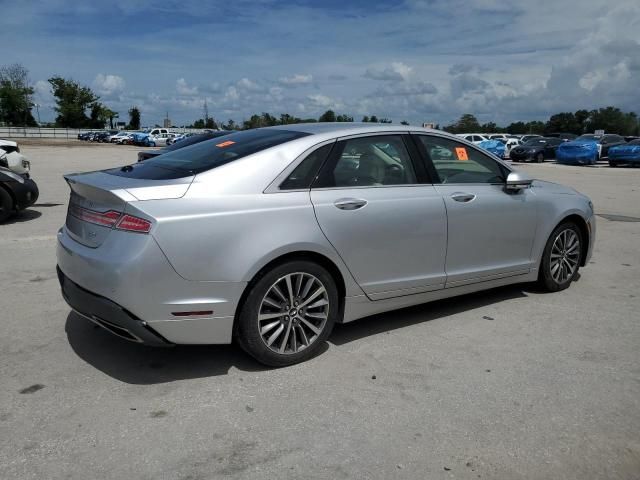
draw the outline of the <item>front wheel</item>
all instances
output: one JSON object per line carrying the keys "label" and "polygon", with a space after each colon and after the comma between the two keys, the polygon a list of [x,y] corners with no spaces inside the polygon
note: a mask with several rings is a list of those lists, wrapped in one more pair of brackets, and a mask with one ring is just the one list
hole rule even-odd
{"label": "front wheel", "polygon": [[555,292],[568,288],[571,283],[575,278],[579,269],[582,253],[583,244],[581,232],[576,224],[572,222],[566,222],[559,225],[553,232],[549,238],[545,247],[541,261],[538,282],[542,288],[550,292]]}
{"label": "front wheel", "polygon": [[536,162],[539,163],[543,163],[544,161],[544,155],[541,153],[539,153],[536,157]]}
{"label": "front wheel", "polygon": [[307,360],[315,355],[328,337],[339,314],[339,298],[335,282],[329,273],[318,264],[307,261],[291,261],[278,266],[264,274],[251,288],[237,319],[236,338],[241,347],[258,361],[268,366],[279,367],[295,364]]}

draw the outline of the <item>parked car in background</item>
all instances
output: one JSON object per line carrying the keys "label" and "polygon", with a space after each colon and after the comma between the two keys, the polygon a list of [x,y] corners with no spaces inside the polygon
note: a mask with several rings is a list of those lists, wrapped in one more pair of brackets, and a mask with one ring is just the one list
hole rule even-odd
{"label": "parked car in background", "polygon": [[483,134],[470,133],[472,134],[458,134],[456,135],[468,141],[477,145],[478,144],[484,141],[486,141],[490,139]]}
{"label": "parked car in background", "polygon": [[506,140],[501,138],[499,139],[488,140],[478,143],[479,147],[495,155],[499,158],[506,158]]}
{"label": "parked car in background", "polygon": [[113,143],[124,145],[128,145],[133,144],[133,137],[136,132],[128,132],[124,135],[120,136],[116,136],[113,141]]}
{"label": "parked car in background", "polygon": [[84,133],[80,133],[77,135],[77,139],[80,140],[87,141],[89,138],[93,133],[94,132],[82,132]]}
{"label": "parked car in background", "polygon": [[585,134],[572,141],[566,142],[559,146],[557,150],[557,163],[581,165],[591,165],[596,164],[599,159],[606,158],[611,147],[626,144],[624,138],[618,135],[612,134],[596,135],[598,134]]}
{"label": "parked car in background", "polygon": [[[0,148],[0,223],[4,222],[14,214],[30,206],[37,201],[39,193],[37,185],[30,177],[30,163],[24,159],[17,148],[8,153],[2,148]],[[5,142],[16,143],[7,141],[1,140],[0,141],[5,143],[4,147],[14,147],[6,144]]]}
{"label": "parked car in background", "polygon": [[137,132],[132,135],[131,144],[138,146],[154,147],[156,146],[155,137],[153,137],[148,133],[141,132]]}
{"label": "parked car in background", "polygon": [[129,134],[129,132],[125,131],[120,131],[116,133],[109,136],[109,139],[108,139],[110,143],[116,143],[116,140],[125,136]]}
{"label": "parked car in background", "polygon": [[595,219],[591,200],[571,188],[530,178],[475,145],[453,135],[417,127],[374,124],[323,123],[291,125],[245,130],[176,150],[141,163],[100,171],[65,176],[71,191],[66,221],[57,234],[57,270],[64,298],[77,313],[125,340],[154,345],[183,344],[226,344],[234,340],[253,357],[266,365],[283,366],[305,361],[321,351],[336,322],[347,322],[382,312],[513,283],[537,281],[542,289],[555,292],[569,287],[581,267],[588,264],[595,240]]}
{"label": "parked car in background", "polygon": [[640,166],[640,139],[634,139],[627,143],[610,147],[608,151],[608,159],[610,167],[615,167],[623,165],[627,165]]}
{"label": "parked car in background", "polygon": [[538,138],[534,138],[514,148],[510,152],[510,157],[513,162],[519,162],[534,161],[541,164],[545,159],[554,159],[556,155],[556,149],[563,141],[563,139],[551,137],[540,137]]}
{"label": "parked car in background", "polygon": [[30,170],[30,163],[25,156],[20,153],[20,149],[17,142],[13,141],[0,139],[0,155],[2,155],[2,159],[0,161],[0,166],[4,167],[20,175],[25,175],[28,179]]}
{"label": "parked car in background", "polygon": [[140,162],[170,152],[202,142],[227,135],[236,132],[234,131],[212,131],[206,133],[198,134],[194,134],[177,142],[163,148],[156,150],[146,150],[138,152],[137,160]]}
{"label": "parked car in background", "polygon": [[542,135],[532,134],[521,135],[520,139],[522,143],[525,143],[530,140],[536,138],[542,138]]}
{"label": "parked car in background", "polygon": [[568,141],[573,140],[577,138],[577,135],[570,133],[559,133],[555,132],[557,133],[551,133],[545,134],[545,137],[550,138],[550,137],[559,138],[563,140],[564,141]]}

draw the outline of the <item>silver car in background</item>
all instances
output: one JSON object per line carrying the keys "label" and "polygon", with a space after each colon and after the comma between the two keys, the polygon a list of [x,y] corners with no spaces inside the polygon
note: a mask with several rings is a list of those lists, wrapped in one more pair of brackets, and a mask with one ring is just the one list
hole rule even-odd
{"label": "silver car in background", "polygon": [[537,281],[548,292],[567,288],[593,251],[595,232],[593,208],[589,198],[565,186],[530,179],[507,164],[461,138],[438,131],[406,126],[325,123],[281,126],[237,132],[121,168],[65,176],[71,190],[67,221],[58,233],[58,273],[64,298],[76,312],[124,339],[153,345],[237,343],[257,360],[273,367],[304,361],[318,352],[336,322],[348,322],[381,312],[512,283]]}

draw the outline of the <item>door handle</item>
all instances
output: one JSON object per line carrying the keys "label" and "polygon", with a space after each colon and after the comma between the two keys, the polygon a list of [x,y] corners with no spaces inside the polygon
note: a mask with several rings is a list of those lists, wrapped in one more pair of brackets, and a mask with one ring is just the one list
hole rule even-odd
{"label": "door handle", "polygon": [[467,203],[475,199],[476,196],[473,194],[460,192],[456,192],[451,195],[452,199],[458,202]]}
{"label": "door handle", "polygon": [[359,209],[363,207],[367,204],[367,201],[363,199],[349,198],[343,198],[335,201],[334,204],[338,209],[345,210],[355,210]]}

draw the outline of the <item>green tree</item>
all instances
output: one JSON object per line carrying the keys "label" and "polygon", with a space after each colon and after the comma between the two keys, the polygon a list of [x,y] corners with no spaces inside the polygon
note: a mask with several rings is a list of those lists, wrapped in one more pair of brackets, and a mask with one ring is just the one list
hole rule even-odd
{"label": "green tree", "polygon": [[557,114],[552,115],[546,123],[545,128],[545,133],[561,132],[562,133],[573,133],[577,134],[581,133],[581,127],[578,123],[573,112],[562,112]]}
{"label": "green tree", "polygon": [[472,114],[467,113],[461,116],[459,120],[453,124],[444,127],[444,130],[451,133],[464,133],[477,132],[481,129],[478,121],[476,117]]}
{"label": "green tree", "polygon": [[369,119],[369,122],[372,123],[377,123],[379,122],[377,117],[376,115],[372,115]]}
{"label": "green tree", "polygon": [[34,92],[33,88],[29,85],[28,70],[20,64],[14,64],[0,67],[0,122],[12,126],[22,125],[27,126],[38,126],[31,112],[31,108],[33,107],[32,96]]}
{"label": "green tree", "polygon": [[591,111],[588,119],[586,123],[586,127],[587,131],[603,130],[609,133],[615,133],[623,135],[632,135],[637,131],[638,125],[638,119],[636,114],[632,112],[628,113],[624,113],[618,108],[610,106]]}
{"label": "green tree", "polygon": [[364,123],[368,123],[369,121],[369,117],[365,115],[364,117],[363,115],[362,122]]}
{"label": "green tree", "polygon": [[385,118],[381,118],[379,121],[379,123],[386,124],[391,124],[393,120]]}
{"label": "green tree", "polygon": [[404,125],[406,126],[410,125],[408,121],[404,120],[400,122],[402,124],[400,125]]}
{"label": "green tree", "polygon": [[126,128],[133,130],[139,130],[141,121],[141,113],[138,107],[134,106],[128,110],[129,118],[129,124]]}
{"label": "green tree", "polygon": [[334,111],[332,110],[328,110],[320,116],[318,120],[320,122],[336,122],[336,115]]}
{"label": "green tree", "polygon": [[87,87],[82,86],[71,79],[67,79],[56,76],[48,80],[52,87],[52,92],[56,100],[56,104],[55,111],[59,114],[56,118],[56,125],[61,127],[72,128],[90,127],[92,119],[86,115],[86,110],[93,109],[93,105],[100,99]]}
{"label": "green tree", "polygon": [[239,127],[233,119],[229,119],[227,123],[222,125],[222,128],[225,130],[237,130],[240,128]]}
{"label": "green tree", "polygon": [[336,116],[336,121],[339,122],[353,122],[353,117],[345,114],[341,114]]}

